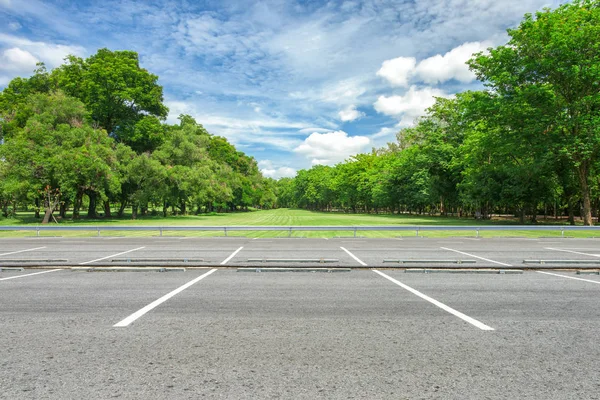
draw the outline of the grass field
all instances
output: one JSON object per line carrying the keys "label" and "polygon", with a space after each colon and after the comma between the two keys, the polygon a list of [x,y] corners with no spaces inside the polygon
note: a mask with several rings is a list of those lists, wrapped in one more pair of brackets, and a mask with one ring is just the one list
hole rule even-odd
{"label": "grass field", "polygon": [[[159,226],[167,228],[162,235],[181,236],[224,236],[224,231],[168,231],[168,227],[177,226],[349,226],[407,225],[427,227],[427,225],[460,226],[479,226],[517,224],[513,221],[483,221],[470,218],[457,218],[436,216],[351,214],[314,212],[292,209],[279,209],[257,211],[204,215],[175,216],[167,217],[145,216],[136,220],[126,219],[100,219],[92,220],[86,219],[61,221],[60,226],[102,227],[107,226]],[[481,231],[479,237],[513,236],[518,237],[560,237],[562,232],[558,229],[551,231],[519,231],[515,230],[499,231]],[[39,221],[34,218],[32,213],[23,213],[14,218],[0,219],[0,226],[39,226]],[[425,228],[418,235],[429,237],[474,237],[477,231],[429,231]],[[353,236],[353,231],[307,231],[291,233],[293,237],[320,237]],[[416,236],[416,231],[359,231],[356,235],[368,237],[383,237]],[[289,232],[242,231],[227,232],[229,236],[266,237],[287,237]],[[39,236],[97,236],[97,231],[93,229],[89,231],[57,231],[41,232]],[[102,236],[157,236],[159,231],[101,231]],[[0,231],[0,237],[19,237],[36,235],[36,231]],[[600,236],[600,231],[588,231],[565,232],[565,236],[576,237],[589,237]],[[551,224],[555,221],[549,220],[544,222]]]}

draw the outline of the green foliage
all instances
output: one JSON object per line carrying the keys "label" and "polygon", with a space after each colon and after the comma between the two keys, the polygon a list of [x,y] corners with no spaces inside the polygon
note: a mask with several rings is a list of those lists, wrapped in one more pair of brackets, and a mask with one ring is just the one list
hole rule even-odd
{"label": "green foliage", "polygon": [[195,213],[277,206],[276,182],[263,178],[254,159],[237,150],[224,138],[211,135],[189,115],[181,115],[179,125],[167,125],[162,122],[168,111],[162,102],[162,89],[157,83],[158,77],[140,68],[136,52],[101,50],[86,60],[69,55],[64,65],[50,72],[40,65],[31,78],[15,78],[0,94],[0,125],[2,134],[0,144],[0,208],[4,216],[12,215],[19,206],[42,208],[44,201],[43,192],[52,191],[60,196],[62,217],[71,208],[76,219],[82,207],[88,206],[88,217],[97,218],[97,208],[102,204],[106,216],[110,216],[113,202],[119,204],[118,215],[123,217],[126,207],[132,207],[134,218],[157,207],[164,213],[188,214],[190,207],[195,207]]}
{"label": "green foliage", "polygon": [[[596,0],[578,0],[553,10],[544,10],[533,15],[527,14],[519,27],[508,31],[511,38],[507,45],[494,49],[488,54],[479,54],[469,64],[513,116],[520,115],[529,128],[527,135],[535,134],[534,143],[542,139],[548,151],[553,152],[556,158],[564,158],[567,168],[572,168],[578,178],[580,195],[583,203],[583,217],[586,224],[591,224],[591,197],[590,188],[600,150],[600,44],[597,39],[600,35],[600,3]],[[529,119],[524,115],[523,110],[528,110]]]}
{"label": "green foliage", "polygon": [[113,143],[104,130],[95,129],[85,124],[85,109],[82,103],[59,92],[48,94],[35,94],[28,97],[27,106],[30,110],[30,116],[23,127],[14,131],[12,136],[0,148],[0,157],[4,164],[6,185],[4,191],[11,193],[15,200],[27,203],[40,198],[40,194],[47,188],[60,192],[65,202],[77,203],[84,194],[95,196],[106,196],[107,191],[116,190],[118,181]]}
{"label": "green foliage", "polygon": [[67,63],[51,73],[60,88],[68,94],[81,100],[90,112],[92,119],[118,141],[126,144],[139,151],[151,150],[162,141],[163,131],[159,121],[167,117],[168,109],[163,103],[162,87],[157,83],[158,77],[140,67],[137,53],[132,51],[111,51],[107,49],[100,49],[96,54],[84,60],[74,56],[67,57]]}
{"label": "green foliage", "polygon": [[369,155],[360,155],[335,166],[329,173],[334,178],[324,189],[311,183],[311,179],[322,175],[320,167],[301,172],[286,186],[296,186],[297,206],[324,210],[323,204],[314,200],[326,197],[331,190],[336,195],[327,202],[327,208],[371,212],[383,209],[389,212],[471,213],[487,218],[492,212],[513,213],[523,219],[527,213],[535,223],[538,211],[550,206],[557,215],[567,212],[571,220],[581,204],[584,223],[591,224],[592,208],[599,210],[600,160],[600,0],[578,0],[553,10],[544,10],[533,15],[527,14],[518,28],[509,30],[510,41],[505,45],[474,56],[468,65],[487,86],[487,91],[459,93],[454,99],[438,99],[425,116],[412,127],[404,128],[397,134],[397,141]]}

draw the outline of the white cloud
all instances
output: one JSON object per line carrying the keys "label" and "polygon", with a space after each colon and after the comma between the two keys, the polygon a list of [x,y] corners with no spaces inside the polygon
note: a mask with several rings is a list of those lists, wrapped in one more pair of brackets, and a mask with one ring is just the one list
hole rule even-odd
{"label": "white cloud", "polygon": [[299,130],[306,128],[306,125],[299,122],[294,122],[284,119],[278,119],[253,113],[231,117],[225,114],[221,115],[199,111],[198,107],[191,102],[169,100],[165,102],[170,111],[167,119],[167,123],[178,124],[178,115],[185,114],[192,116],[197,122],[201,124],[212,134],[225,137],[234,144],[241,147],[248,144],[274,147],[280,150],[291,151],[300,144],[301,140],[295,137]]}
{"label": "white cloud", "polygon": [[427,108],[431,107],[435,102],[435,97],[451,97],[441,90],[429,87],[417,90],[416,86],[411,86],[409,90],[402,96],[397,95],[388,97],[384,96],[380,96],[373,106],[377,112],[390,116],[399,117],[401,126],[408,126],[413,124],[414,119],[424,115]]}
{"label": "white cloud", "polygon": [[28,52],[38,60],[45,63],[50,68],[56,67],[62,64],[66,56],[70,54],[81,56],[85,55],[85,50],[82,46],[56,44],[43,42],[39,42],[11,35],[0,33],[0,48],[2,44],[16,48],[24,52]]}
{"label": "white cloud", "polygon": [[[296,122],[269,117],[259,118],[254,114],[249,115],[247,119],[240,117],[230,117],[223,115],[218,115],[203,113],[199,112],[193,103],[182,101],[165,101],[166,104],[170,111],[167,120],[170,123],[177,123],[177,119],[180,114],[187,114],[193,116],[197,122],[205,126],[209,126],[225,128],[246,129],[255,131],[269,129],[303,129],[307,126],[300,122]],[[260,110],[254,110],[252,111],[259,112]]]}
{"label": "white cloud", "polygon": [[443,55],[439,54],[425,59],[421,61],[417,64],[416,59],[412,57],[400,57],[384,61],[377,74],[385,79],[394,86],[403,87],[408,87],[410,80],[432,84],[443,83],[454,79],[462,83],[469,83],[475,80],[475,75],[471,72],[466,64],[473,54],[484,50],[493,45],[491,42],[468,42],[454,48]]}
{"label": "white cloud", "polygon": [[331,84],[324,87],[319,97],[321,101],[337,104],[345,104],[354,103],[358,97],[365,93],[367,89],[363,86],[364,82],[361,78],[355,78],[353,79],[348,79]]}
{"label": "white cloud", "polygon": [[469,69],[466,63],[472,56],[475,53],[483,51],[492,45],[488,42],[467,42],[451,50],[442,56],[439,54],[421,61],[416,68],[415,73],[420,77],[423,82],[430,84],[442,83],[454,79],[466,84],[473,81],[477,78]]}
{"label": "white cloud", "polygon": [[371,142],[369,138],[364,136],[356,136],[350,137],[345,131],[336,131],[322,134],[315,132],[310,135],[302,144],[294,149],[294,152],[303,155],[312,160],[312,165],[321,164],[334,164],[342,161],[353,155],[357,154],[363,151]]}
{"label": "white cloud", "polygon": [[286,177],[294,177],[297,171],[293,168],[285,166],[278,167],[274,166],[272,160],[262,160],[258,162],[259,168],[264,176],[276,179]]}
{"label": "white cloud", "polygon": [[331,129],[315,127],[307,127],[309,128],[305,128],[298,131],[298,133],[304,134],[308,134],[316,132],[321,133],[325,133],[333,131]]}
{"label": "white cloud", "polygon": [[[50,26],[56,31],[76,38],[80,32],[75,22],[72,22],[73,16],[66,12],[67,4],[62,4],[59,6],[50,5],[48,1],[42,0],[0,0],[0,7],[4,7],[9,14],[23,16],[29,22],[32,18],[36,20],[32,30],[38,33],[43,31],[42,25]],[[86,33],[90,31],[86,28],[84,28]]]}
{"label": "white cloud", "polygon": [[366,115],[362,112],[358,111],[354,105],[352,105],[343,110],[342,110],[338,113],[340,120],[346,122],[356,120]]}
{"label": "white cloud", "polygon": [[324,84],[323,86],[317,89],[311,89],[303,91],[296,91],[288,93],[291,99],[334,104],[340,106],[348,106],[357,103],[357,99],[368,91],[367,90],[369,75],[351,78]]}
{"label": "white cloud", "polygon": [[395,134],[400,128],[397,126],[393,128],[387,127],[385,127],[381,128],[378,132],[371,136],[372,139],[377,139],[388,136],[392,134]]}
{"label": "white cloud", "polygon": [[16,47],[4,50],[0,56],[0,69],[14,71],[21,71],[25,70],[31,72],[36,68],[36,64],[39,60],[33,55],[29,52]]}
{"label": "white cloud", "polygon": [[22,26],[21,24],[15,21],[8,24],[9,29],[14,31],[19,30]]}
{"label": "white cloud", "polygon": [[381,67],[377,73],[377,76],[380,76],[388,80],[393,86],[406,87],[408,86],[409,80],[414,73],[416,65],[416,59],[413,57],[399,57],[393,59],[384,61]]}

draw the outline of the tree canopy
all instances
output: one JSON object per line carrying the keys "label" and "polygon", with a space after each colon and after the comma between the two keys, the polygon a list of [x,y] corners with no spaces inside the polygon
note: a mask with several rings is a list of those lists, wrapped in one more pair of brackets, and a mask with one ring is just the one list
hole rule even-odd
{"label": "tree canopy", "polygon": [[48,205],[48,198],[59,199],[61,217],[65,217],[68,209],[76,219],[83,205],[87,206],[87,217],[111,216],[112,204],[118,204],[118,214],[122,217],[127,207],[131,207],[133,218],[157,208],[164,214],[186,214],[192,209],[195,213],[275,205],[272,182],[262,177],[254,159],[239,151],[224,138],[212,135],[190,116],[181,115],[179,124],[171,125],[164,123],[168,110],[163,103],[162,87],[158,83],[158,77],[141,68],[136,52],[102,50],[86,59],[68,56],[65,64],[49,72],[41,64],[30,78],[14,78],[0,94],[0,126],[4,143],[0,145],[0,205],[6,217],[19,206],[33,206],[37,213]]}

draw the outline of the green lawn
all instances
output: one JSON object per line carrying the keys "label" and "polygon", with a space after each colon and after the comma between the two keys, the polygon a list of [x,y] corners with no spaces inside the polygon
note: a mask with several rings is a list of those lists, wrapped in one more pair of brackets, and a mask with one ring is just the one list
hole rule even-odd
{"label": "green lawn", "polygon": [[[169,217],[145,216],[137,220],[125,219],[105,219],[91,220],[84,218],[76,221],[66,220],[61,222],[59,226],[160,226],[164,227],[175,226],[241,226],[255,225],[274,226],[334,226],[415,225],[419,226],[436,225],[452,226],[469,225],[499,225],[516,224],[511,221],[479,221],[469,218],[460,218],[406,215],[378,215],[325,213],[291,209],[268,210],[193,216],[173,216]],[[542,236],[561,237],[561,231],[512,231],[502,231],[480,232],[481,237],[511,236],[526,237],[538,237]],[[32,213],[21,213],[16,218],[0,219],[0,225],[18,225],[37,226],[40,222],[34,219]],[[291,233],[295,237],[319,237],[352,236],[354,232],[342,231],[308,231]],[[359,231],[356,235],[370,237],[383,237],[416,236],[416,231]],[[418,235],[429,237],[458,237],[463,236],[474,237],[477,231],[431,231],[423,230]],[[288,237],[288,232],[240,231],[227,233],[231,236],[266,237]],[[223,236],[223,231],[200,232],[192,231],[171,231],[165,230],[162,235],[183,236]],[[105,231],[100,234],[106,236],[157,236],[159,231]],[[60,231],[40,232],[44,236],[97,236],[97,231],[66,232]],[[35,235],[36,231],[0,231],[0,237],[18,237]],[[589,231],[565,232],[568,237],[587,237],[600,236],[600,232]],[[548,223],[554,222],[548,219]]]}

